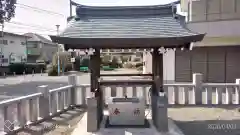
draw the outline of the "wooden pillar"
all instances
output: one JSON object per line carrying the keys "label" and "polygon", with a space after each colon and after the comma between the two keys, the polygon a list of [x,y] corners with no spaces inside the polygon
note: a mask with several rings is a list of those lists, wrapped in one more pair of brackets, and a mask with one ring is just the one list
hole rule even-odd
{"label": "wooden pillar", "polygon": [[99,129],[101,122],[103,118],[103,97],[102,92],[99,85],[98,80],[100,76],[100,66],[101,62],[100,53],[100,49],[95,49],[95,50],[94,54],[90,56],[90,66],[89,64],[90,70],[91,86],[91,92],[94,92],[95,97],[97,101],[97,121],[96,119],[97,123]]}
{"label": "wooden pillar", "polygon": [[163,90],[162,87],[163,89],[163,54],[159,53],[159,52],[158,48],[154,48],[153,52],[152,53],[152,69],[154,84],[153,82],[151,93],[151,104],[152,110],[153,124],[156,126],[158,122],[158,118],[157,118],[159,114],[158,113],[158,109],[157,104],[159,96],[159,92]]}
{"label": "wooden pillar", "polygon": [[154,90],[153,91],[154,94],[158,95],[158,92],[163,92],[163,54],[158,51],[158,48],[154,48],[153,52],[152,53],[152,67],[153,79],[155,83],[153,85],[155,86],[152,86],[157,88]]}
{"label": "wooden pillar", "polygon": [[[95,51],[93,55],[90,55],[90,66],[89,64],[90,72],[91,88],[91,92],[95,92],[98,88],[98,79],[100,76],[100,51],[99,49],[95,49]],[[95,96],[97,96],[96,93]]]}

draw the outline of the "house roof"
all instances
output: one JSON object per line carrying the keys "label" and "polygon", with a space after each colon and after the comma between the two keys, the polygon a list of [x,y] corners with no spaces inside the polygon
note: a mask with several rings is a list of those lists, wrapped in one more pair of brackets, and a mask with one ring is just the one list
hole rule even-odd
{"label": "house roof", "polygon": [[76,18],[70,21],[66,29],[58,36],[50,36],[53,41],[63,44],[67,44],[68,47],[73,48],[99,47],[103,48],[109,46],[113,47],[112,45],[120,47],[124,47],[123,44],[125,44],[128,48],[130,44],[132,48],[133,47],[142,47],[146,46],[150,47],[159,46],[176,46],[177,44],[182,45],[191,42],[201,41],[205,34],[201,34],[191,31],[183,26],[180,22],[175,13],[175,6],[172,4],[165,5],[145,6],[130,6],[108,7],[99,7],[79,5],[76,10]]}
{"label": "house roof", "polygon": [[[29,36],[25,35],[19,34],[8,32],[3,32],[3,36],[4,35],[17,36],[19,37],[30,38]],[[2,35],[2,32],[0,32],[1,33]]]}
{"label": "house roof", "polygon": [[49,44],[55,44],[50,40],[49,40],[42,36],[38,34],[32,33],[25,33],[24,35],[31,37],[28,41],[36,41]]}

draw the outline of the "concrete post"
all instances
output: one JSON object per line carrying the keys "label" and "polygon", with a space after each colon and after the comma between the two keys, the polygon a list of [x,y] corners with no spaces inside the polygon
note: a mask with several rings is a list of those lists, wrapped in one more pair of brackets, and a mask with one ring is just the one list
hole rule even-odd
{"label": "concrete post", "polygon": [[156,129],[160,132],[168,132],[168,110],[167,112],[168,106],[168,101],[167,96],[165,92],[161,92],[159,95],[157,101],[156,116],[155,120],[156,118],[156,126],[155,124]]}
{"label": "concrete post", "polygon": [[98,116],[97,112],[98,114],[97,103],[98,105],[97,98],[95,97],[91,97],[93,98],[87,98],[87,104],[88,108],[87,113],[87,132],[96,132],[98,129]]}
{"label": "concrete post", "polygon": [[21,102],[17,103],[17,117],[19,124],[19,126],[24,127],[27,122],[26,110],[27,108],[27,101],[19,101]]}
{"label": "concrete post", "polygon": [[4,125],[3,129],[4,127],[4,132],[8,133],[14,130],[14,125],[15,123],[13,115],[12,117],[13,113],[10,111],[8,110],[10,110],[9,107],[10,106],[2,106],[0,112],[1,110],[1,114],[3,114],[3,120],[1,120],[5,123],[3,123]]}
{"label": "concrete post", "polygon": [[75,100],[76,102],[75,97],[76,99],[76,88],[77,76],[75,75],[69,75],[68,77],[68,81],[69,85],[73,85],[75,87],[71,88],[69,95],[70,94],[71,99],[70,103],[71,105],[75,105],[76,104]]}
{"label": "concrete post", "polygon": [[239,104],[240,102],[239,93],[240,95],[240,79],[236,79],[236,83],[238,86],[236,90],[235,91],[235,104]]}
{"label": "concrete post", "polygon": [[47,87],[48,87],[47,85],[43,85],[38,87],[38,92],[41,92],[43,94],[39,99],[39,117],[44,118],[50,115],[50,111],[49,106],[50,102],[49,101],[49,95],[50,97],[49,91]]}
{"label": "concrete post", "polygon": [[194,73],[193,76],[193,83],[195,86],[194,92],[195,94],[195,104],[202,104],[202,89],[203,91],[202,86],[202,82],[203,84],[202,80],[203,76],[202,78],[202,74],[198,73]]}

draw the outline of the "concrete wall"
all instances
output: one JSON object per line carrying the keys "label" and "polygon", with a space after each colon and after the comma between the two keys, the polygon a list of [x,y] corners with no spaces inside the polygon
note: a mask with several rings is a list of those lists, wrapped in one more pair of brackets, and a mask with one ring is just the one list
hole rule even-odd
{"label": "concrete wall", "polygon": [[18,36],[5,34],[4,37],[0,38],[0,40],[7,40],[8,45],[0,44],[0,54],[1,52],[4,56],[4,58],[8,59],[8,62],[7,62],[2,63],[1,61],[2,65],[3,66],[8,66],[10,61],[9,58],[10,54],[11,56],[11,58],[15,60],[10,62],[14,63],[21,62],[21,59],[25,59],[27,58],[26,49],[26,37],[22,36]]}
{"label": "concrete wall", "polygon": [[240,29],[239,24],[240,26],[240,20],[225,20],[223,21],[205,22],[201,22],[189,23],[188,22],[187,27],[193,31],[195,31],[201,33],[207,33],[207,36],[210,37],[215,37],[232,36],[240,36]]}
{"label": "concrete wall", "polygon": [[[168,51],[168,52],[164,54],[163,59],[163,67],[164,80],[167,81],[174,81],[175,79],[175,52],[172,50]],[[143,69],[143,73],[152,73],[152,56],[150,52],[148,52],[143,54],[143,60],[145,63],[145,65]]]}
{"label": "concrete wall", "polygon": [[240,19],[240,0],[194,0],[190,2],[189,11],[190,17],[189,15],[189,20],[190,22],[205,21],[227,20],[232,19]]}

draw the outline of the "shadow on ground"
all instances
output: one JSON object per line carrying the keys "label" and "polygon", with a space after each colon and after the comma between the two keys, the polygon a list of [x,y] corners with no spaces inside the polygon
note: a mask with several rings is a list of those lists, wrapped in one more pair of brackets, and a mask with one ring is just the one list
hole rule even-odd
{"label": "shadow on ground", "polygon": [[174,120],[176,124],[182,131],[185,135],[240,135],[240,113],[236,107],[217,108],[197,107],[190,107],[188,108],[172,108],[168,110],[169,114],[169,118],[170,117]]}
{"label": "shadow on ground", "polygon": [[47,120],[39,124],[32,126],[30,126],[25,129],[16,134],[19,135],[70,135],[71,133],[74,129],[77,124],[81,119],[82,118],[85,111],[84,109],[76,108],[75,109],[67,111],[68,112],[63,113],[60,115],[49,120]]}

